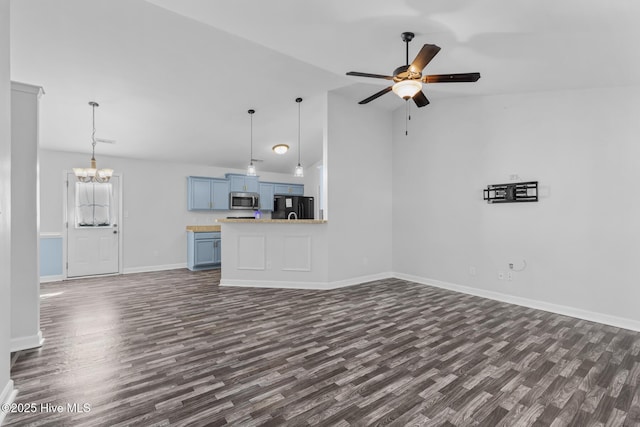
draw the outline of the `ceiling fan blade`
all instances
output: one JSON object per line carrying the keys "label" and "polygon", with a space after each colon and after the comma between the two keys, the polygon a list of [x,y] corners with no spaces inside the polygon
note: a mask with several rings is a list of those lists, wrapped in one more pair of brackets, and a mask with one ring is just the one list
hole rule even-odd
{"label": "ceiling fan blade", "polygon": [[409,70],[417,73],[421,72],[424,68],[433,58],[440,50],[440,47],[430,44],[425,44],[420,51],[410,66]]}
{"label": "ceiling fan blade", "polygon": [[360,104],[366,104],[375,99],[391,91],[392,90],[392,86],[390,86],[386,88],[363,100],[358,103]]}
{"label": "ceiling fan blade", "polygon": [[477,81],[480,77],[480,73],[476,72],[474,73],[445,74],[439,75],[428,75],[423,77],[422,81],[425,83],[435,83],[458,82],[473,82]]}
{"label": "ceiling fan blade", "polygon": [[426,97],[423,91],[421,91],[414,95],[413,99],[417,107],[423,107],[429,104],[430,103],[428,99]]}
{"label": "ceiling fan blade", "polygon": [[353,76],[365,77],[374,78],[378,78],[382,79],[393,80],[393,77],[384,75],[374,74],[369,73],[355,72],[351,71],[353,72],[347,72],[346,75]]}

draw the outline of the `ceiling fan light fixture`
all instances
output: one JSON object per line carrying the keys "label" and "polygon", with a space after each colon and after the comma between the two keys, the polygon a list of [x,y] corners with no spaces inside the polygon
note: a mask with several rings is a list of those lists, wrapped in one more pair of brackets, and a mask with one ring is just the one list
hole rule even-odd
{"label": "ceiling fan light fixture", "polygon": [[272,149],[275,153],[280,155],[284,154],[289,150],[289,146],[286,144],[278,144],[274,146],[273,145]]}
{"label": "ceiling fan light fixture", "polygon": [[413,98],[416,94],[422,90],[422,85],[419,81],[415,80],[404,80],[397,83],[395,83],[392,87],[393,92],[395,93],[400,97],[406,100]]}

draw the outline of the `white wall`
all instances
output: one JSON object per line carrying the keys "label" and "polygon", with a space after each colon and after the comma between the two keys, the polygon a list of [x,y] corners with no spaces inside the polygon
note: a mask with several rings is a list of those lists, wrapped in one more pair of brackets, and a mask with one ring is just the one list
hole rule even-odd
{"label": "white wall", "polygon": [[[547,93],[442,99],[414,114],[409,136],[404,136],[404,110],[394,113],[393,152],[393,225],[394,271],[418,279],[435,280],[484,292],[491,292],[577,309],[578,314],[600,313],[601,320],[640,328],[640,288],[637,283],[637,263],[640,252],[640,201],[638,194],[640,146],[640,87],[627,87]],[[482,200],[482,190],[486,185],[508,182],[515,173],[521,181],[538,180],[543,197],[538,203],[489,205]],[[525,271],[516,273],[512,281],[498,279],[498,271],[508,272],[508,262],[521,268],[523,258],[527,264]],[[470,274],[470,267],[476,267],[476,276]]]}
{"label": "white wall", "polygon": [[[96,157],[99,167],[109,167],[123,176],[123,205],[124,217],[122,221],[124,268],[125,272],[141,271],[174,267],[186,267],[186,226],[215,224],[215,219],[230,216],[253,214],[243,211],[217,211],[209,213],[187,211],[187,176],[223,177],[225,173],[245,173],[245,171],[215,167],[120,158],[100,155],[98,146]],[[63,170],[71,171],[72,167],[88,166],[91,154],[62,152],[41,149],[40,158],[41,192],[41,232],[63,232]],[[301,183],[300,179],[289,175],[257,171],[261,180],[278,182]],[[307,181],[303,181],[306,190]]]}
{"label": "white wall", "polygon": [[[11,171],[10,102],[11,98],[10,81],[9,12],[9,0],[0,0],[0,404],[9,400],[13,394],[13,384],[10,378],[10,272],[11,258],[10,251],[11,237],[10,233],[11,223],[10,211],[11,191]],[[0,410],[0,424],[5,416]]]}
{"label": "white wall", "polygon": [[42,336],[39,323],[40,292],[39,267],[39,205],[38,152],[38,103],[42,91],[40,87],[19,83],[12,83],[11,104],[11,181],[12,185],[11,198],[12,221],[11,228],[11,350],[16,351],[42,346]]}
{"label": "white wall", "polygon": [[391,169],[392,148],[391,113],[360,105],[334,92],[329,92],[327,102],[327,120],[325,134],[325,161],[328,198],[327,211],[329,242],[329,281],[333,282],[361,277],[387,277],[391,271],[391,211],[392,174]]}

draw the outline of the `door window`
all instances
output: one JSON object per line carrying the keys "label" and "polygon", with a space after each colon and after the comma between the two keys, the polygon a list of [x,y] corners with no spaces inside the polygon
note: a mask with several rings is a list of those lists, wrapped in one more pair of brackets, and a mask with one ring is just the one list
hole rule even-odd
{"label": "door window", "polygon": [[75,201],[75,224],[76,228],[83,227],[112,227],[112,220],[114,216],[112,210],[113,191],[111,183],[90,183],[76,182]]}

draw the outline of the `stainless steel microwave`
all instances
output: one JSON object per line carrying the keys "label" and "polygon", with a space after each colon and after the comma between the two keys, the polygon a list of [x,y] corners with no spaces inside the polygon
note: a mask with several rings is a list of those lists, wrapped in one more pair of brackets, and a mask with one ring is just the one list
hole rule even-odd
{"label": "stainless steel microwave", "polygon": [[229,203],[230,209],[237,209],[252,210],[259,209],[259,193],[235,192],[231,192],[229,195]]}

